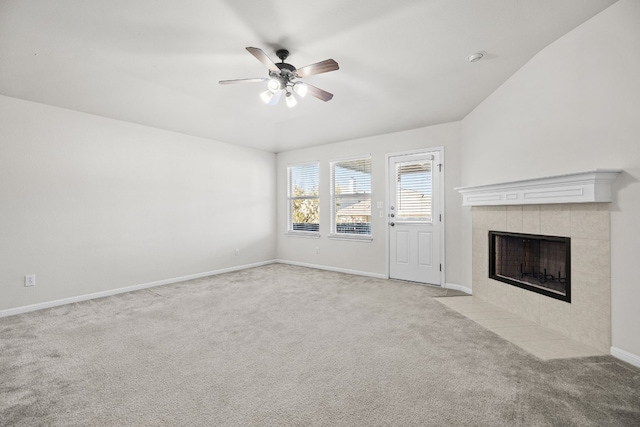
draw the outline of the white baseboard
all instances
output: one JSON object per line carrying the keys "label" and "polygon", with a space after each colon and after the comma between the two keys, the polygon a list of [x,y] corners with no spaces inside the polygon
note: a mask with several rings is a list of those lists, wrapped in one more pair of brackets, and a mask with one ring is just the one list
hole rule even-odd
{"label": "white baseboard", "polygon": [[444,288],[461,291],[470,295],[472,295],[472,289],[469,288],[462,285],[455,284],[449,283],[445,283]]}
{"label": "white baseboard", "polygon": [[350,274],[375,278],[384,279],[389,278],[384,274],[374,273],[355,270],[341,268],[329,266],[312,264],[286,260],[278,259],[274,262],[285,264],[304,267],[337,272]]}
{"label": "white baseboard", "polygon": [[[382,279],[389,279],[385,274],[375,273],[329,266],[306,263],[279,259],[272,260],[221,269],[151,282],[93,293],[19,307],[2,310],[0,310],[0,317],[5,317],[58,306],[85,301],[98,298],[165,285],[246,269],[252,268],[275,263],[279,263],[317,269],[375,278]],[[447,283],[444,287],[450,289],[459,290],[466,293],[471,294],[471,289],[460,285]],[[625,360],[623,356],[618,358]]]}
{"label": "white baseboard", "polygon": [[621,349],[614,347],[610,347],[610,354],[613,356],[630,364],[640,368],[640,356],[631,353]]}
{"label": "white baseboard", "polygon": [[74,303],[105,297],[128,292],[175,283],[236,271],[252,268],[275,263],[275,259],[261,262],[237,266],[216,270],[157,281],[140,284],[109,290],[51,301],[30,305],[8,309],[0,310],[0,317],[5,317],[29,312]]}

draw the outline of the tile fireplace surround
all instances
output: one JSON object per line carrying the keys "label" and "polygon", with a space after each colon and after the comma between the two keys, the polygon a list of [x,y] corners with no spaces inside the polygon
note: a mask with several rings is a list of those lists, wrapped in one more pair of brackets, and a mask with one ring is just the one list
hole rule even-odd
{"label": "tile fireplace surround", "polygon": [[[609,353],[611,342],[611,292],[610,219],[609,203],[611,199],[610,185],[618,174],[619,170],[597,170],[583,173],[478,187],[468,187],[456,189],[463,195],[464,205],[472,206],[472,247],[473,295],[478,298],[552,330],[604,353]],[[568,303],[498,281],[489,278],[488,266],[489,262],[488,230],[567,237],[571,237],[571,254],[572,300]]]}
{"label": "tile fireplace surround", "polygon": [[[573,204],[505,206],[477,206],[472,208],[473,226],[473,295],[481,299],[603,352],[608,353],[611,345],[610,229],[609,203]],[[572,277],[572,302],[568,303],[488,278],[488,230],[571,237]]]}

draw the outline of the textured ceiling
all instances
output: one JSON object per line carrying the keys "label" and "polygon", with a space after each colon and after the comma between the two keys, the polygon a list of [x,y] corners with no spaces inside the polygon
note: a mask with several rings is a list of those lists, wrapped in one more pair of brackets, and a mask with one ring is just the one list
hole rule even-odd
{"label": "textured ceiling", "polygon": [[[616,1],[612,0],[383,0],[185,0],[0,0],[0,94],[202,137],[276,152],[460,120],[540,50]],[[340,65],[339,71],[309,77],[304,80],[336,95],[327,103],[307,96],[294,108],[264,105],[258,96],[264,89],[264,83],[219,86],[218,80],[267,76],[266,68],[244,49],[248,46],[260,47],[276,62],[275,49],[285,47],[292,53],[287,62],[299,67],[333,57]],[[488,52],[486,59],[473,64],[466,61],[466,55],[479,50]]]}

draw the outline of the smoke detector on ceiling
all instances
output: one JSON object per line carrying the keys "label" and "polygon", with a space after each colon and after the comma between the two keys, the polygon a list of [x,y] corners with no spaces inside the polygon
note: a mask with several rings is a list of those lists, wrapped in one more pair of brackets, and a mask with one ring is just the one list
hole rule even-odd
{"label": "smoke detector on ceiling", "polygon": [[478,62],[484,58],[486,54],[486,52],[482,51],[478,51],[467,56],[467,60],[472,63]]}

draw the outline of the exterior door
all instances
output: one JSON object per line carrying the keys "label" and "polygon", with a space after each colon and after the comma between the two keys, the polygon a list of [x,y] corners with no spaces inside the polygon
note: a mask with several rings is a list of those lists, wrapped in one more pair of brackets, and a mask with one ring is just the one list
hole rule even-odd
{"label": "exterior door", "polygon": [[389,248],[389,278],[405,280],[428,284],[441,285],[441,245],[442,231],[440,197],[441,164],[439,150],[431,152],[405,155],[389,156],[389,204],[388,208]]}

